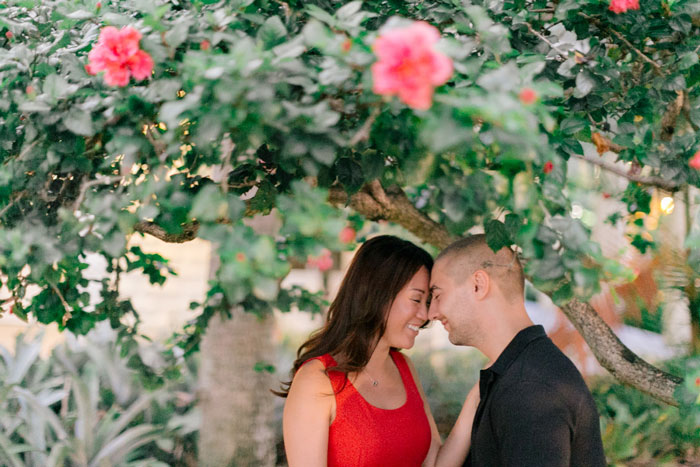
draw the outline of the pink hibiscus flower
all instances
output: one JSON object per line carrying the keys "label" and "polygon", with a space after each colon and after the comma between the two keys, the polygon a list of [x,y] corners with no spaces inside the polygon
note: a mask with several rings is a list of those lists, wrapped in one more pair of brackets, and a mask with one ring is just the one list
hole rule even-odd
{"label": "pink hibiscus flower", "polygon": [[421,21],[406,27],[389,30],[378,37],[372,47],[379,60],[372,65],[373,91],[381,95],[398,95],[401,101],[414,109],[425,110],[431,107],[434,88],[445,83],[452,76],[453,68],[451,59],[434,49],[434,45],[440,40],[440,34],[436,27]]}
{"label": "pink hibiscus flower", "polygon": [[617,14],[623,13],[629,10],[639,10],[640,6],[639,5],[639,0],[611,0],[610,7],[609,5],[609,10]]}
{"label": "pink hibiscus flower", "polygon": [[700,170],[700,151],[699,149],[690,160],[689,162],[689,166],[694,169],[696,170]]}
{"label": "pink hibiscus flower", "polygon": [[323,249],[321,253],[318,257],[308,256],[307,261],[307,266],[312,268],[316,268],[323,272],[328,270],[333,267],[333,260],[331,256],[331,252],[327,249]]}
{"label": "pink hibiscus flower", "polygon": [[138,80],[143,80],[150,76],[154,65],[153,61],[149,54],[139,48],[139,42],[142,36],[137,30],[129,26],[119,29],[111,26],[102,28],[97,44],[88,55],[89,63],[85,69],[93,75],[105,70],[104,78],[105,83],[111,86],[126,86],[131,76]]}

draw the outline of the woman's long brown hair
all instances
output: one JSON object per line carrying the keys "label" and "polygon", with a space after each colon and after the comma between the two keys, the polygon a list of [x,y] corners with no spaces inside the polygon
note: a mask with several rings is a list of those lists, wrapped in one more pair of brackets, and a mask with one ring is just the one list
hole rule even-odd
{"label": "woman's long brown hair", "polygon": [[[396,296],[418,271],[422,267],[426,267],[430,273],[434,260],[426,251],[410,242],[393,236],[384,235],[373,238],[364,243],[356,253],[342,282],[338,292],[328,311],[327,320],[324,326],[312,334],[310,338],[300,346],[291,373],[292,379],[301,366],[310,359],[329,353],[336,358],[338,365],[332,369],[343,373],[358,372],[364,368],[370,357],[378,340],[384,334],[388,312]],[[291,381],[282,384],[282,391],[274,393],[285,398],[291,385]]]}

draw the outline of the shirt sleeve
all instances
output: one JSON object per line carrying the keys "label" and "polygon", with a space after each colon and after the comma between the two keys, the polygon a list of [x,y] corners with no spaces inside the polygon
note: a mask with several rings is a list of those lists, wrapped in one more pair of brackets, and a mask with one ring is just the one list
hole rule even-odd
{"label": "shirt sleeve", "polygon": [[535,382],[521,382],[498,391],[493,400],[491,408],[491,423],[498,440],[502,466],[535,467],[562,467],[570,465],[573,424],[570,413],[561,397],[547,385]]}

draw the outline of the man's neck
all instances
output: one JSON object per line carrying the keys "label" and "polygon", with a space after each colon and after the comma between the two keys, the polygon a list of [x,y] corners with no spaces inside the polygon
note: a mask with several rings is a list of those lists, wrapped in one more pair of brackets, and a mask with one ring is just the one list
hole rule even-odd
{"label": "man's neck", "polygon": [[481,351],[488,359],[487,367],[493,365],[498,358],[519,332],[528,327],[534,324],[530,319],[527,314],[518,314],[503,321],[500,325],[491,327],[489,333],[483,340]]}

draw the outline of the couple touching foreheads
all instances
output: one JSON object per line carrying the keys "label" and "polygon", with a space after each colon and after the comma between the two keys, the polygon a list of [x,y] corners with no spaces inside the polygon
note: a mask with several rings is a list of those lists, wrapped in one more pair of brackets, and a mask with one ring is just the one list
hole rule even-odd
{"label": "couple touching foreheads", "polygon": [[[440,253],[435,262],[425,250],[405,240],[386,235],[372,238],[359,248],[330,307],[325,325],[300,347],[286,394],[283,423],[285,448],[290,467],[356,466],[605,466],[597,409],[590,393],[575,366],[528,317],[524,303],[524,275],[516,254],[506,247],[494,254],[481,234],[458,240]],[[481,373],[479,383],[470,390],[453,429],[443,443],[439,434],[417,374],[409,358],[399,350],[411,348],[421,327],[430,320],[441,320],[453,344],[477,347],[490,361]]]}

